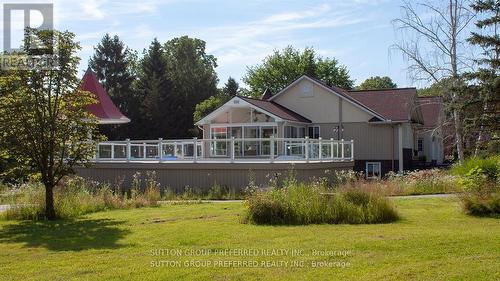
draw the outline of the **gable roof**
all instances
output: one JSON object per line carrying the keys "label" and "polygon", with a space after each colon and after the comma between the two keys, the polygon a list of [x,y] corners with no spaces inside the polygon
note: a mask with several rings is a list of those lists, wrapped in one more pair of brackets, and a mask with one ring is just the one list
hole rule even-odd
{"label": "gable roof", "polygon": [[195,123],[197,125],[206,124],[208,120],[214,117],[222,111],[226,110],[226,108],[231,106],[231,104],[236,104],[235,100],[239,100],[250,107],[264,112],[274,118],[278,120],[285,120],[294,122],[307,123],[311,123],[310,120],[291,110],[285,107],[274,102],[257,99],[246,97],[239,96],[235,96],[225,103]]}
{"label": "gable roof", "polygon": [[323,88],[329,92],[334,94],[342,98],[355,106],[381,120],[390,121],[375,110],[367,106],[355,99],[348,95],[348,90],[335,86],[331,86],[318,79],[311,77],[307,75],[303,75],[297,79],[278,93],[267,100],[272,101],[277,97],[288,90],[290,88],[297,84],[302,80],[306,79],[310,81]]}
{"label": "gable roof", "polygon": [[391,89],[369,90],[354,90],[346,91],[346,94],[352,98],[381,114],[385,119],[393,121],[411,121],[412,109],[417,96],[416,92],[416,88],[393,88]]}
{"label": "gable roof", "polygon": [[115,105],[109,96],[106,91],[99,82],[95,74],[89,67],[82,79],[81,89],[90,92],[94,94],[98,102],[87,106],[87,110],[98,118],[100,124],[121,124],[130,122],[131,120],[122,114],[118,108]]}
{"label": "gable roof", "polygon": [[434,128],[438,126],[440,121],[440,116],[443,110],[443,101],[442,97],[436,96],[430,96],[426,97],[418,97],[424,121],[424,127]]}
{"label": "gable roof", "polygon": [[296,122],[307,123],[311,123],[310,120],[295,112],[283,106],[272,101],[255,99],[246,97],[240,97],[240,98],[257,107],[263,110],[279,117],[285,120]]}

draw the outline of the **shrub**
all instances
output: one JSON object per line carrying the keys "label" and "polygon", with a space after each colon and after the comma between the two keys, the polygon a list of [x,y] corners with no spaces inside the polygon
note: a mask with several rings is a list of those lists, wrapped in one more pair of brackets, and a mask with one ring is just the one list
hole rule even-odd
{"label": "shrub", "polygon": [[453,167],[453,172],[460,177],[459,182],[464,188],[465,193],[460,196],[465,213],[476,216],[500,216],[500,156],[493,156],[486,158],[473,158],[466,160],[463,165],[457,165]]}
{"label": "shrub", "polygon": [[399,217],[396,211],[390,202],[385,198],[375,193],[370,193],[366,191],[350,189],[340,190],[330,190],[324,186],[308,185],[301,183],[295,183],[281,188],[273,188],[267,191],[258,191],[249,196],[245,204],[247,209],[244,222],[252,222],[258,224],[269,224],[273,225],[288,224],[300,225],[311,224],[320,224],[324,223],[337,224],[385,223],[397,220]]}

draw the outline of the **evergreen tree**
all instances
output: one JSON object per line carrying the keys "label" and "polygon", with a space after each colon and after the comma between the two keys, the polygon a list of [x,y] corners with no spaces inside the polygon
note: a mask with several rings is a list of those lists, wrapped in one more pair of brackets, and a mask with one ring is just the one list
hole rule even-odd
{"label": "evergreen tree", "polygon": [[116,35],[112,37],[108,34],[106,34],[95,48],[95,52],[89,61],[89,65],[96,74],[101,83],[115,103],[122,111],[127,112],[129,111],[129,97],[132,93],[131,86],[135,78],[133,68],[133,54]]}
{"label": "evergreen tree", "polygon": [[230,77],[229,77],[223,89],[223,93],[228,96],[231,97],[238,95],[239,91],[239,85],[234,78]]}
{"label": "evergreen tree", "polygon": [[499,137],[500,121],[500,35],[499,31],[500,25],[500,1],[496,0],[476,0],[471,6],[474,11],[481,15],[480,19],[475,23],[480,32],[472,32],[471,37],[467,40],[472,44],[478,46],[482,49],[482,56],[475,61],[481,66],[477,71],[468,75],[474,84],[471,90],[476,93],[471,100],[470,98],[465,107],[467,113],[466,128],[475,132],[476,138],[475,150],[474,154],[477,155],[482,146],[490,139]]}
{"label": "evergreen tree", "polygon": [[135,122],[133,133],[135,138],[169,138],[173,136],[172,131],[172,124],[176,117],[172,114],[170,105],[172,92],[170,82],[167,75],[167,66],[164,51],[159,41],[155,38],[150,45],[148,50],[144,52],[144,56],[140,64],[139,77],[137,85],[138,96],[140,103],[140,115]]}
{"label": "evergreen tree", "polygon": [[[137,118],[137,100],[132,86],[136,77],[135,64],[136,56],[134,52],[130,51],[119,38],[117,35],[112,37],[107,33],[95,48],[95,52],[89,61],[89,67],[93,70],[113,101],[121,111],[133,121]],[[130,127],[134,124],[126,124],[122,125],[111,125],[101,126],[100,129],[103,134],[107,135],[109,139],[122,139],[127,137],[130,132]]]}

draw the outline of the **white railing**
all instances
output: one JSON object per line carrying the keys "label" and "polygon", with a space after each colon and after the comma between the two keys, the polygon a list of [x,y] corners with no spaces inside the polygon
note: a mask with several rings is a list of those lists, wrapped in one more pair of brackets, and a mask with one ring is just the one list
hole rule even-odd
{"label": "white railing", "polygon": [[181,161],[195,162],[200,161],[265,161],[271,162],[316,161],[322,162],[343,161],[353,161],[354,155],[353,140],[349,141],[329,139],[311,139],[307,138],[256,138],[206,139],[197,139],[165,140],[161,139],[155,140],[132,140],[103,142],[98,144],[95,161],[99,162],[120,161]]}

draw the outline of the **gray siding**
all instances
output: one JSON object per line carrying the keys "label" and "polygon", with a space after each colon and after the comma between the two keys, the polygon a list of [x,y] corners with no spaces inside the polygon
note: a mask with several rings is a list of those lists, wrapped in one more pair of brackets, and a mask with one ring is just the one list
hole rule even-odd
{"label": "gray siding", "polygon": [[85,178],[113,185],[121,184],[124,187],[130,187],[133,174],[139,172],[143,178],[147,171],[155,171],[159,182],[162,187],[169,187],[177,191],[181,191],[187,186],[206,191],[215,184],[232,188],[239,190],[243,190],[249,183],[249,176],[253,173],[257,185],[262,186],[266,186],[269,182],[270,178],[277,174],[279,182],[285,178],[292,167],[296,172],[297,179],[301,181],[309,181],[314,178],[325,177],[325,170],[352,170],[354,162],[334,162],[330,163],[298,163],[294,164],[280,163],[97,163],[88,168],[76,168],[77,174]]}
{"label": "gray siding", "polygon": [[[354,140],[354,156],[355,160],[362,160],[375,159],[384,160],[397,159],[398,155],[397,151],[398,145],[397,127],[395,126],[393,131],[392,125],[374,125],[363,122],[359,122],[357,123],[343,123],[344,130],[343,135],[343,140]],[[325,139],[338,138],[337,134],[334,129],[339,125],[335,123],[324,123],[320,124],[314,124],[320,126],[320,136]]]}

